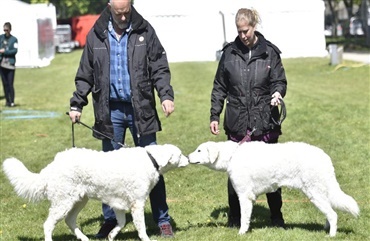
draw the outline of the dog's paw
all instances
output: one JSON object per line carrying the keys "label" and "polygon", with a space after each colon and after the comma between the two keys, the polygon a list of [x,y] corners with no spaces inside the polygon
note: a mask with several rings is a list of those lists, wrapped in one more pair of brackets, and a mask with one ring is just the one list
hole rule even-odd
{"label": "dog's paw", "polygon": [[248,230],[248,228],[240,228],[238,234],[240,235],[244,235]]}

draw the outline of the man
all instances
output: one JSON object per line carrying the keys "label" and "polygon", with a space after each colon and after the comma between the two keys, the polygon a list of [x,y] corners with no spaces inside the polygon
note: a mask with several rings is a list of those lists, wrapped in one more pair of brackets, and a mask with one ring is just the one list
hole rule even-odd
{"label": "man", "polygon": [[[91,91],[95,117],[94,129],[98,131],[93,133],[94,137],[102,140],[102,151],[110,151],[121,147],[119,143],[124,144],[126,129],[130,131],[136,146],[143,146],[156,144],[156,132],[162,129],[156,108],[154,88],[157,91],[165,116],[169,116],[174,110],[174,93],[170,81],[171,76],[165,51],[158,38],[152,26],[133,7],[130,0],[110,0],[107,7],[101,14],[88,35],[75,80],[76,89],[70,101],[70,117],[73,123],[80,119],[82,110],[88,103],[88,96]],[[159,181],[150,194],[150,199],[153,217],[160,229],[161,237],[173,237],[173,233],[168,212],[164,179],[162,175]],[[106,238],[117,222],[113,210],[103,203],[104,223],[95,238]],[[107,136],[113,137],[113,141],[96,134],[100,132]]]}

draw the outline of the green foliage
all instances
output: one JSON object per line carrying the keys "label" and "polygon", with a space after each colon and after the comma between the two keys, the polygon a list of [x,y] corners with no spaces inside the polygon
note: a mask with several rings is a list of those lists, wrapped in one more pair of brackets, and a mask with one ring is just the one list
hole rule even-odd
{"label": "green foliage", "polygon": [[64,19],[77,16],[88,14],[100,14],[103,9],[107,6],[108,0],[92,0],[94,1],[86,0],[21,0],[21,1],[29,3],[52,3],[56,8],[57,14],[57,18],[60,19]]}
{"label": "green foliage", "polygon": [[[329,65],[330,60],[325,58],[298,58],[284,60],[288,81],[288,91],[285,100],[287,108],[287,117],[283,125],[283,134],[280,141],[304,141],[324,149],[332,158],[338,180],[343,191],[355,198],[361,208],[361,216],[356,219],[345,213],[338,211],[338,235],[332,240],[367,240],[369,236],[370,207],[369,202],[370,92],[369,66],[346,61],[340,69]],[[177,241],[271,240],[302,241],[324,240],[326,234],[323,228],[325,217],[299,191],[283,188],[283,212],[289,230],[283,230],[269,227],[269,212],[265,196],[260,196],[254,206],[251,224],[251,231],[242,236],[237,235],[238,230],[226,228],[227,215],[226,174],[210,170],[205,167],[191,165],[185,168],[173,170],[165,175],[170,214],[174,220]],[[1,162],[7,157],[14,156],[23,161],[31,171],[38,172],[49,163],[57,152],[71,147],[71,123],[65,113],[69,108],[69,100],[74,89],[74,78],[82,51],[78,50],[68,54],[58,54],[49,67],[41,68],[16,70],[16,108],[5,108],[3,99],[0,106]],[[214,136],[209,133],[209,121],[210,94],[217,62],[171,63],[172,82],[175,92],[175,111],[168,119],[160,112],[163,129],[158,135],[158,144],[171,143],[180,147],[186,155],[193,151],[201,142],[212,140],[226,140],[225,135]],[[43,223],[47,216],[49,204],[46,200],[37,204],[29,203],[17,197],[4,174],[0,171],[0,207],[1,213],[0,240],[8,241],[21,240],[43,240]],[[77,219],[78,225],[92,240],[102,220],[101,205],[98,201],[90,201]],[[90,130],[82,126],[75,125],[75,143],[77,147],[84,147],[100,150],[101,142],[93,138]],[[13,116],[20,116],[22,110],[35,111],[49,111],[55,113],[55,118],[6,119],[10,116],[9,111],[14,111]],[[53,237],[55,241],[76,240],[63,221],[56,226]],[[129,222],[118,236],[117,240],[139,240],[130,215],[128,215]],[[158,230],[152,220],[151,212],[148,201],[145,212],[150,239],[165,240],[158,237]],[[91,104],[83,110],[82,121],[90,126],[94,122]],[[131,145],[132,141],[129,136],[127,142]]]}

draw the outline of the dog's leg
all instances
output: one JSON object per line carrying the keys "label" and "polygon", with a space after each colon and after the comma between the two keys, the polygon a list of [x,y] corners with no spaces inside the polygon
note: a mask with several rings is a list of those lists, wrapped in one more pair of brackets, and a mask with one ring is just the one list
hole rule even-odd
{"label": "dog's leg", "polygon": [[144,207],[145,203],[141,201],[138,201],[132,205],[131,209],[131,213],[133,220],[133,222],[138,232],[139,238],[143,241],[150,241],[150,240],[146,232],[145,220],[144,213]]}
{"label": "dog's leg", "polygon": [[111,231],[108,236],[108,240],[111,241],[115,240],[114,239],[120,231],[125,225],[126,221],[126,217],[125,210],[118,210],[114,208],[113,208],[116,215],[117,223],[117,224]]}
{"label": "dog's leg", "polygon": [[83,234],[81,230],[77,227],[76,222],[77,216],[79,213],[84,207],[88,201],[88,197],[86,195],[84,198],[76,203],[72,209],[67,215],[65,219],[65,221],[67,225],[74,234],[76,235],[77,239],[79,239],[82,241],[87,241],[89,240],[88,237]]}
{"label": "dog's leg", "polygon": [[322,197],[321,194],[316,193],[315,195],[312,195],[311,201],[326,217],[327,218],[325,227],[323,228],[328,228],[328,226],[330,226],[329,235],[330,237],[334,237],[336,235],[337,227],[337,213],[335,212],[331,206],[330,202],[327,197]]}
{"label": "dog's leg", "polygon": [[53,201],[51,201],[51,205],[49,209],[49,214],[47,219],[44,223],[44,231],[45,241],[52,241],[52,233],[54,229],[56,224],[64,218],[71,209],[73,205],[74,204],[70,202],[66,202],[62,200],[58,200],[57,202]]}
{"label": "dog's leg", "polygon": [[253,201],[248,198],[248,195],[244,194],[240,194],[238,193],[239,200],[241,213],[241,218],[240,222],[241,226],[239,230],[239,235],[245,234],[248,230],[249,228],[250,222],[253,206]]}

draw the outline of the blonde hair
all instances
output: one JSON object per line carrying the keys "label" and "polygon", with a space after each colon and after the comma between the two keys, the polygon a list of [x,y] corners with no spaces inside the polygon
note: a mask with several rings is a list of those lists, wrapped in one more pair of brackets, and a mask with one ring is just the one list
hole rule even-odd
{"label": "blonde hair", "polygon": [[248,24],[249,25],[253,27],[256,27],[256,25],[261,23],[261,20],[258,12],[254,9],[240,8],[238,11],[235,18],[235,23],[237,24],[241,21],[246,21]]}

